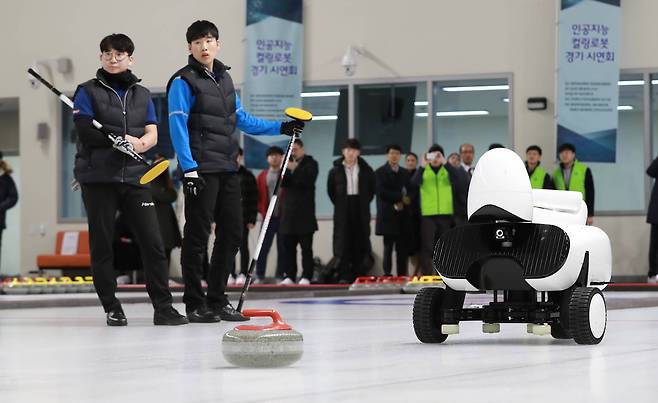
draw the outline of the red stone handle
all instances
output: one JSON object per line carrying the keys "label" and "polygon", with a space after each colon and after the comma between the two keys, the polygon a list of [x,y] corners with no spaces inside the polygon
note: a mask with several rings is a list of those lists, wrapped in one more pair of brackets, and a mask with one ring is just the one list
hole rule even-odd
{"label": "red stone handle", "polygon": [[242,311],[242,315],[248,317],[269,317],[272,319],[272,323],[264,326],[248,325],[242,325],[235,328],[235,329],[240,330],[267,331],[265,330],[290,330],[293,328],[285,323],[278,312],[273,310],[246,309]]}

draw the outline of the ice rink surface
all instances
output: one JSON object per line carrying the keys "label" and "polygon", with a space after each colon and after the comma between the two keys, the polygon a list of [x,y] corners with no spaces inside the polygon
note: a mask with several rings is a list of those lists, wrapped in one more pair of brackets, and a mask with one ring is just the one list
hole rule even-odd
{"label": "ice rink surface", "polygon": [[[654,293],[630,292],[608,292],[608,326],[603,343],[595,346],[580,346],[571,341],[527,334],[525,325],[502,325],[500,334],[482,334],[480,322],[461,323],[461,334],[449,337],[444,344],[431,345],[418,342],[413,332],[411,316],[413,296],[393,295],[346,298],[326,298],[247,301],[246,308],[275,308],[304,338],[304,357],[292,367],[275,369],[243,369],[230,366],[221,355],[221,336],[236,323],[198,324],[169,328],[152,326],[152,308],[146,304],[124,304],[130,326],[123,328],[107,328],[101,308],[91,307],[0,310],[0,403],[27,402],[123,402],[300,402],[510,402],[658,402],[658,307],[626,308],[656,298]],[[467,297],[467,304],[486,301],[485,295]]]}

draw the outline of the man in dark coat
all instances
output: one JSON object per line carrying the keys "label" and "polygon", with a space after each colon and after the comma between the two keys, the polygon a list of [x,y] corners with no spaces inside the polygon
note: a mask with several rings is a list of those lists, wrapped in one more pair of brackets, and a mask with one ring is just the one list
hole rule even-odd
{"label": "man in dark coat", "polygon": [[3,155],[0,151],[0,252],[2,248],[2,233],[6,226],[6,211],[16,205],[18,198],[18,194],[15,183],[12,178],[11,175],[13,171],[7,162],[3,160]]}
{"label": "man in dark coat", "polygon": [[285,193],[282,199],[283,211],[279,230],[279,234],[284,242],[286,277],[281,283],[286,285],[294,283],[297,275],[297,267],[296,250],[298,243],[301,248],[303,272],[299,284],[308,286],[313,275],[314,266],[312,245],[314,233],[318,228],[315,212],[315,184],[318,174],[318,163],[309,155],[305,154],[303,142],[297,138],[293,145],[292,157],[288,164],[287,170],[281,185]]}
{"label": "man in dark coat", "polygon": [[390,145],[386,147],[387,163],[375,171],[377,204],[376,234],[384,236],[384,246],[383,267],[385,275],[392,275],[392,259],[393,247],[396,251],[397,273],[399,277],[407,275],[407,262],[408,254],[406,250],[406,242],[402,242],[401,237],[403,233],[403,220],[408,216],[402,211],[409,208],[412,199],[408,194],[410,177],[407,170],[399,166],[401,155],[401,148],[397,145]]}
{"label": "man in dark coat", "polygon": [[375,193],[375,176],[373,170],[364,159],[360,158],[361,145],[357,139],[348,139],[343,146],[342,151],[343,157],[336,160],[328,175],[327,192],[334,206],[333,255],[340,262],[338,269],[341,282],[352,283],[357,276],[366,274],[369,268],[365,263],[371,262],[370,225],[370,205]]}
{"label": "man in dark coat", "polygon": [[258,191],[255,177],[242,163],[244,151],[240,147],[238,155],[238,174],[240,178],[240,182],[243,219],[243,234],[240,249],[240,274],[235,280],[235,268],[234,270],[233,277],[236,284],[244,284],[250,263],[250,254],[248,244],[249,231],[254,228],[258,212]]}
{"label": "man in dark coat", "polygon": [[[649,256],[649,262],[648,283],[658,283],[658,190],[654,183],[648,208],[646,221],[651,225]],[[646,171],[647,175],[654,179],[658,178],[658,158],[655,158]]]}

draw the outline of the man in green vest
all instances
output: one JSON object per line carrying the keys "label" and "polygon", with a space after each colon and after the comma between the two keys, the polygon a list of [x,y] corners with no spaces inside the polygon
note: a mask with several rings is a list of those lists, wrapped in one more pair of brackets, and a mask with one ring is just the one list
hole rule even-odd
{"label": "man in green vest", "polygon": [[574,145],[569,143],[563,143],[558,148],[558,153],[560,161],[559,167],[555,169],[553,176],[556,190],[566,190],[577,191],[582,194],[588,210],[587,225],[593,224],[594,206],[594,197],[595,195],[593,177],[590,169],[584,164],[576,160],[576,149]]}
{"label": "man in green vest", "polygon": [[456,168],[446,162],[443,148],[436,144],[431,146],[428,152],[423,157],[423,166],[419,168],[412,179],[412,183],[418,187],[420,195],[421,219],[421,265],[423,274],[429,275],[434,273],[432,260],[433,252],[437,239],[454,225],[453,184],[456,180],[457,170],[462,168]]}
{"label": "man in green vest", "polygon": [[531,185],[533,189],[556,189],[549,174],[540,166],[542,153],[542,149],[537,145],[530,145],[526,151],[526,169],[530,178]]}

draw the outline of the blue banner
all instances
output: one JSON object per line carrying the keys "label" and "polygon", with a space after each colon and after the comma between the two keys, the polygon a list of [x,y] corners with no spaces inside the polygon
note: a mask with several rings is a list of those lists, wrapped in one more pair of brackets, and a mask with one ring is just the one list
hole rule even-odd
{"label": "blue banner", "polygon": [[247,9],[245,77],[243,92],[243,102],[247,110],[256,116],[267,119],[281,120],[284,118],[283,111],[286,107],[301,107],[303,45],[302,0],[247,0]]}
{"label": "blue banner", "polygon": [[559,20],[558,72],[556,112],[557,116],[557,144],[570,143],[576,147],[577,157],[580,161],[599,162],[616,162],[616,143],[618,123],[618,97],[620,26],[620,0],[561,0],[561,8]]}

